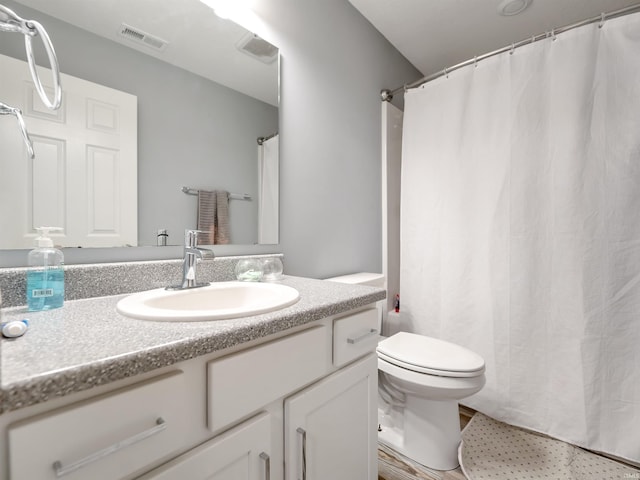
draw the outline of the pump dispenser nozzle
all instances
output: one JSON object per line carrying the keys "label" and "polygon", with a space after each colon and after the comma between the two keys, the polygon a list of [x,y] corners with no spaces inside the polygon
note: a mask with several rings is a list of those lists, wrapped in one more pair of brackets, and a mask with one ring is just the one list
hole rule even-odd
{"label": "pump dispenser nozzle", "polygon": [[53,247],[53,241],[49,236],[49,232],[61,231],[64,230],[60,227],[54,227],[43,226],[35,228],[39,235],[35,240],[36,247]]}

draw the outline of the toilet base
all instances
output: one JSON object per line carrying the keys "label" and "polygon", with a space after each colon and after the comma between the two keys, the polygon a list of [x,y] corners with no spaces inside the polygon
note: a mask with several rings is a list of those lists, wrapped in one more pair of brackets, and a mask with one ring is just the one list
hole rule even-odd
{"label": "toilet base", "polygon": [[457,452],[461,437],[458,407],[457,401],[434,401],[407,395],[402,422],[397,422],[393,425],[381,425],[382,431],[378,431],[378,440],[414,461],[431,469],[443,471],[452,470],[459,466]]}

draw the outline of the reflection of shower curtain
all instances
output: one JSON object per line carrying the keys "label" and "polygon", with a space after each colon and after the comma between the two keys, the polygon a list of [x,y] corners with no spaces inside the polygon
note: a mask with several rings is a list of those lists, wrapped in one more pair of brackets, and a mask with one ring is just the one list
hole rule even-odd
{"label": "reflection of shower curtain", "polygon": [[515,50],[454,72],[407,93],[403,138],[401,295],[409,329],[465,345],[483,355],[487,363],[487,387],[464,403],[499,419],[595,449],[640,462],[640,39],[640,13],[607,21],[601,29],[595,23]]}
{"label": "reflection of shower curtain", "polygon": [[258,243],[263,244],[278,244],[279,219],[279,137],[276,135],[258,146],[259,172],[258,179],[259,183],[258,228]]}

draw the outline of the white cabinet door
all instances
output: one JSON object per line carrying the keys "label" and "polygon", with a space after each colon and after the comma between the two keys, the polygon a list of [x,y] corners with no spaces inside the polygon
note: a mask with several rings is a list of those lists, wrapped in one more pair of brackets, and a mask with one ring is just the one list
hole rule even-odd
{"label": "white cabinet door", "polygon": [[271,467],[271,419],[269,413],[263,413],[222,434],[179,457],[145,475],[137,480],[269,480]]}
{"label": "white cabinet door", "polygon": [[285,468],[287,480],[377,480],[377,426],[376,421],[377,403],[377,357],[371,354],[285,400]]}

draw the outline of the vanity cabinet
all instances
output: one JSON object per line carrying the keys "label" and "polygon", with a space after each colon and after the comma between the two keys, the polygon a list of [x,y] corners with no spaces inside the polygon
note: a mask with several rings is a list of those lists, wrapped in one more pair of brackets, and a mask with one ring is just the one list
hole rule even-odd
{"label": "vanity cabinet", "polygon": [[0,480],[44,479],[93,480],[185,480],[377,480],[377,358],[373,352],[377,341],[377,309],[361,308],[337,317],[329,317],[292,330],[220,352],[192,359],[144,376],[144,380],[126,379],[99,395],[87,391],[54,401],[55,409],[42,404],[16,411],[0,417],[0,429],[8,444],[8,467],[0,466]]}

